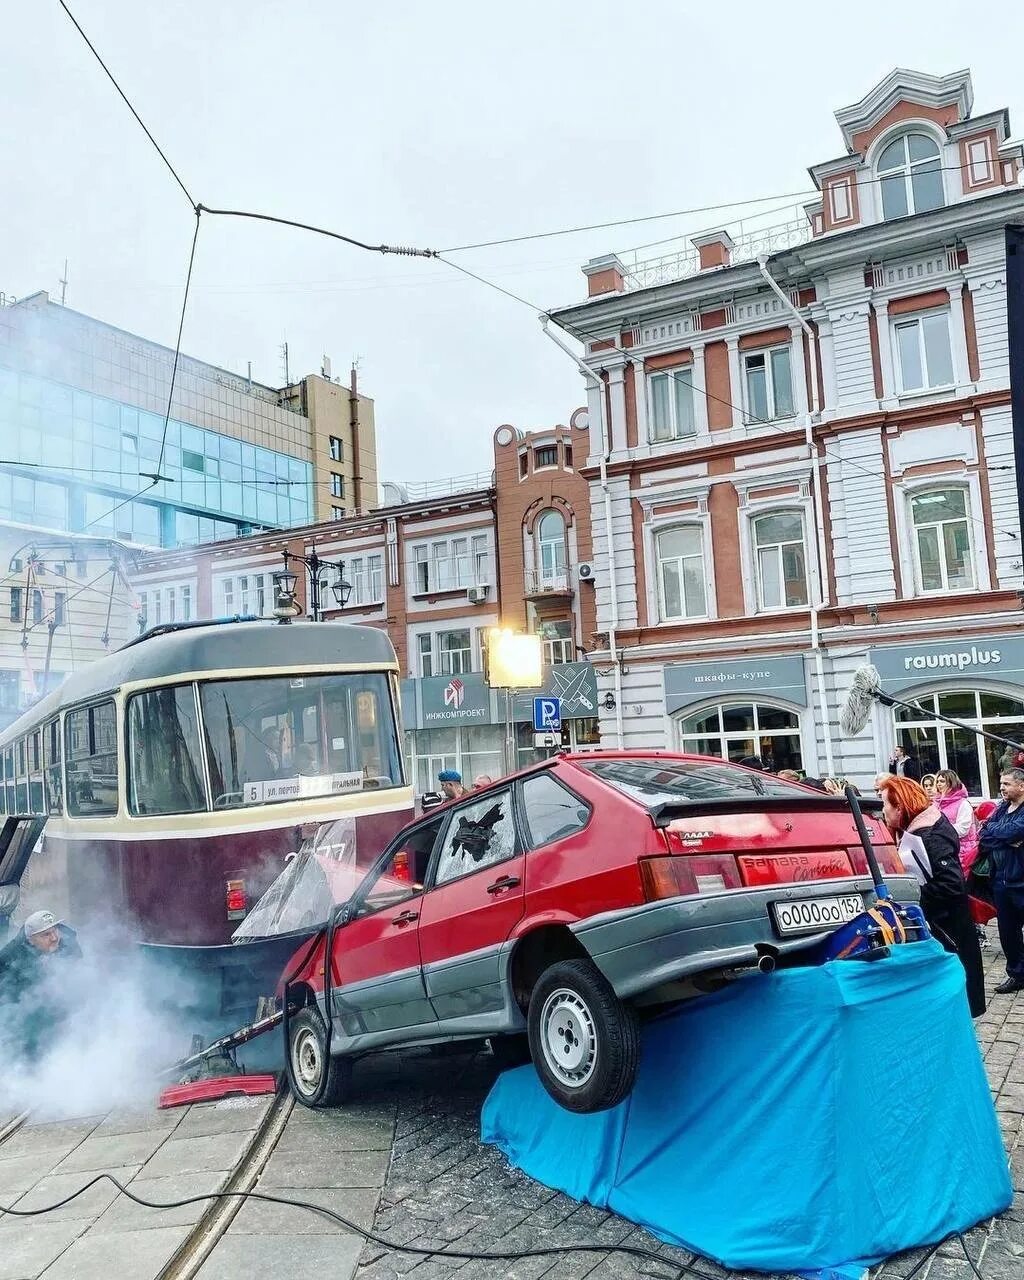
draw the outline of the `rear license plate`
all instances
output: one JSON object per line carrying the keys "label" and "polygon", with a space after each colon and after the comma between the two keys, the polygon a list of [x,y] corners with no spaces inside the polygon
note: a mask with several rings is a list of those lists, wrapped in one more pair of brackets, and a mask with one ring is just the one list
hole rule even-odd
{"label": "rear license plate", "polygon": [[803,900],[776,902],[771,905],[778,931],[782,936],[832,929],[849,922],[864,910],[863,899],[858,895],[845,895]]}

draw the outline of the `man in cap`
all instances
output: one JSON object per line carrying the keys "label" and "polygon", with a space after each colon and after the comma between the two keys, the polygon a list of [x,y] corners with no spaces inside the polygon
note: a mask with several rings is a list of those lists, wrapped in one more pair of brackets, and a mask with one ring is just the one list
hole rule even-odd
{"label": "man in cap", "polygon": [[44,984],[55,979],[60,984],[65,962],[80,959],[82,955],[75,932],[47,909],[31,913],[13,940],[0,951],[0,1005],[17,1006],[4,1020],[9,1035],[14,1032],[26,1057],[34,1056],[41,1042],[66,1015],[59,1000],[55,1000],[56,987],[46,990]]}
{"label": "man in cap", "polygon": [[75,932],[48,910],[40,910],[31,914],[13,940],[0,951],[0,994],[5,998],[21,999],[25,991],[40,981],[53,962],[81,958],[81,952]]}
{"label": "man in cap", "polygon": [[438,780],[442,792],[446,800],[462,798],[466,793],[461,774],[453,769],[444,769],[438,773]]}

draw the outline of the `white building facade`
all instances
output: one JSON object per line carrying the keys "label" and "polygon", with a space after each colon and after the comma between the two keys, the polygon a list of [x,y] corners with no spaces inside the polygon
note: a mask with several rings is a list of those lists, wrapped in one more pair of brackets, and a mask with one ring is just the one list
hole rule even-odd
{"label": "white building facade", "polygon": [[[1024,732],[1024,656],[1022,551],[1013,460],[1006,311],[1005,227],[1024,222],[1021,146],[1011,143],[1005,111],[974,116],[970,73],[938,77],[897,69],[858,103],[836,113],[847,152],[810,170],[821,197],[804,209],[806,221],[733,241],[725,230],[694,238],[690,251],[631,266],[613,254],[586,264],[589,298],[552,318],[585,345],[591,445],[583,474],[591,481],[601,727],[603,744],[699,750],[868,783],[898,739],[930,768],[955,768],[975,797],[995,793],[1001,750],[937,720],[937,711],[1019,738]],[[867,660],[878,665],[887,692],[916,701],[916,711],[895,713],[878,708],[863,735],[844,740],[837,721],[852,672]]]}

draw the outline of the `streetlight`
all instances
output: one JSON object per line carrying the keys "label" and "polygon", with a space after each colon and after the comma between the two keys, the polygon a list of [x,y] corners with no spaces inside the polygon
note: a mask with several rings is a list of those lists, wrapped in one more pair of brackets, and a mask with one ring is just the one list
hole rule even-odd
{"label": "streetlight", "polygon": [[339,607],[344,608],[350,599],[353,587],[344,577],[344,562],[329,562],[319,557],[314,546],[309,557],[283,550],[284,568],[273,576],[277,597],[275,614],[281,622],[288,622],[299,611],[295,597],[298,576],[290,567],[292,561],[300,563],[305,567],[310,583],[310,613],[314,622],[323,621],[321,592],[324,585],[321,576],[323,570],[332,569],[336,571],[336,579],[331,588]]}

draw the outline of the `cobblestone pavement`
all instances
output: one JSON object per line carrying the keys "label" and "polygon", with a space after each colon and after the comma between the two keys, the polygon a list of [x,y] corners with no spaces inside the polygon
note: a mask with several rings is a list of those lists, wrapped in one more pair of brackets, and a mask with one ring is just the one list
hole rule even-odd
{"label": "cobblestone pavement", "polygon": [[[538,1184],[510,1166],[498,1151],[479,1142],[479,1108],[497,1072],[486,1051],[441,1057],[424,1053],[396,1055],[365,1069],[359,1104],[390,1094],[396,1111],[391,1159],[374,1227],[384,1237],[405,1244],[482,1251],[596,1242],[636,1245],[659,1253],[669,1264],[692,1264],[710,1280],[753,1280],[754,1273],[730,1272],[709,1261],[664,1245],[619,1216],[581,1204]],[[966,1234],[966,1245],[988,1280],[1020,1280],[1024,1275],[1024,1054],[1024,996],[992,996],[988,1013],[976,1024],[1017,1188],[1012,1208],[1003,1216]],[[458,1274],[461,1280],[535,1280],[556,1274],[559,1280],[610,1280],[615,1277],[673,1275],[673,1268],[617,1255],[585,1253],[512,1262],[480,1262],[396,1254],[368,1244],[361,1254],[356,1280],[387,1280],[410,1275],[416,1280],[434,1280]],[[946,1244],[917,1274],[923,1280],[967,1280],[975,1275],[956,1240]],[[875,1280],[901,1280],[912,1272],[926,1252],[920,1249],[890,1260],[873,1273]],[[995,939],[986,954],[989,992],[1005,976]]]}

